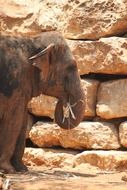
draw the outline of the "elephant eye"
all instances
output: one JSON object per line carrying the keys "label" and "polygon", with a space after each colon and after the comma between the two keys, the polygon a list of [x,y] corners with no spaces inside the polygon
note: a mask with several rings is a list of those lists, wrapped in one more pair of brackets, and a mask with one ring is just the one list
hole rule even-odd
{"label": "elephant eye", "polygon": [[37,48],[34,52],[34,55],[38,53],[42,50],[41,48]]}
{"label": "elephant eye", "polygon": [[69,66],[68,66],[66,70],[69,72],[76,71],[77,69],[77,65],[71,65]]}

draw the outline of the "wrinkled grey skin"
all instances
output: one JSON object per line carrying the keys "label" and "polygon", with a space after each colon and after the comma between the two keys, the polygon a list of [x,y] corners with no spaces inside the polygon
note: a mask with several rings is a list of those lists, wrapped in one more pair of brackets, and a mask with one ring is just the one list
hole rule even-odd
{"label": "wrinkled grey skin", "polygon": [[[31,38],[27,38],[7,36],[0,36],[0,170],[7,173],[22,172],[27,170],[26,166],[23,164],[22,159],[24,151],[25,145],[25,138],[27,122],[28,113],[27,108],[27,104],[31,97],[38,95],[41,93],[52,96],[57,97],[59,100],[55,112],[55,119],[59,126],[65,129],[76,127],[82,119],[84,114],[84,96],[83,91],[81,87],[80,80],[77,69],[77,65],[67,44],[63,37],[57,32],[45,32],[38,36]],[[74,118],[70,112],[67,118],[63,112],[63,106],[66,107],[69,101],[71,105],[76,104],[72,107],[72,111],[76,118]]]}

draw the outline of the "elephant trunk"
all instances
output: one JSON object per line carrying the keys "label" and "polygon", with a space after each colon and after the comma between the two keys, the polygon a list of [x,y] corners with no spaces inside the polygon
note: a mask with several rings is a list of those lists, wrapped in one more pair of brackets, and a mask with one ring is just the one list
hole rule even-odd
{"label": "elephant trunk", "polygon": [[83,120],[84,114],[84,107],[85,109],[84,100],[84,94],[82,89],[80,89],[74,94],[76,95],[68,94],[68,98],[67,98],[66,102],[62,100],[59,100],[56,106],[55,113],[55,122],[62,128],[67,129],[71,129],[75,127]]}

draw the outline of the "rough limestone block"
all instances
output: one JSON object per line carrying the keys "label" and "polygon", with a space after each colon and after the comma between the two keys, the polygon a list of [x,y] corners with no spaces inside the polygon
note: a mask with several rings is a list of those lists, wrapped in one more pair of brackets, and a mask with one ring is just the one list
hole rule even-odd
{"label": "rough limestone block", "polygon": [[117,129],[116,128],[113,124],[100,122],[81,122],[77,128],[71,130],[67,130],[61,129],[58,125],[51,123],[37,123],[37,126],[33,126],[33,127],[30,132],[29,137],[33,143],[37,145],[39,147],[45,147],[60,146],[65,148],[82,149],[118,149],[120,146]]}
{"label": "rough limestone block", "polygon": [[50,149],[34,148],[26,148],[25,151],[24,155],[23,160],[26,165],[43,166],[52,168],[59,167],[63,167],[67,166],[72,167],[73,164],[72,161],[73,156],[77,153],[73,151],[56,150],[54,149]]}
{"label": "rough limestone block", "polygon": [[107,38],[101,38],[100,40],[94,41],[84,41],[78,40],[80,41],[68,40],[67,42],[70,47],[77,62],[78,66],[79,73],[82,75],[84,74],[95,73],[114,74],[127,74],[127,38],[114,37],[111,37]]}
{"label": "rough limestone block", "polygon": [[43,94],[41,94],[41,95],[37,97],[33,97],[31,100],[30,102],[29,100],[28,107],[29,111],[33,114],[37,116],[46,116],[51,118],[54,119],[54,113],[56,104],[58,100],[57,99],[57,98],[49,96],[47,96]]}
{"label": "rough limestone block", "polygon": [[66,21],[66,19],[71,10],[78,4],[81,2],[75,1],[70,2],[70,0],[59,1],[57,0],[48,0],[42,1],[38,0],[34,1],[28,0],[5,0],[1,0],[0,13],[0,30],[4,32],[16,34],[19,33],[27,35],[34,35],[39,34],[42,32],[54,30],[63,31]]}
{"label": "rough limestone block", "polygon": [[127,2],[124,0],[115,1],[115,0],[83,0],[72,0],[74,1],[66,0],[61,1],[55,0],[48,0],[42,1],[38,0],[34,1],[28,0],[1,0],[0,13],[1,13],[0,20],[0,30],[4,32],[9,32],[14,34],[19,33],[27,35],[34,35],[43,31],[47,31],[56,30],[61,31],[64,35],[66,37],[70,39],[97,39],[101,37],[112,36],[122,34],[127,31],[127,18],[126,20],[127,12]]}
{"label": "rough limestone block", "polygon": [[119,127],[119,133],[120,143],[125,147],[127,147],[127,121],[126,121],[122,123],[121,123]]}
{"label": "rough limestone block", "polygon": [[[29,166],[40,166],[50,168],[63,168],[69,170],[73,170],[79,172],[79,168],[81,173],[89,169],[90,168],[89,163],[92,167],[93,166],[97,167],[103,170],[126,170],[127,168],[127,152],[119,151],[95,151],[97,150],[86,151],[79,153],[75,151],[66,150],[66,151],[62,149],[62,150],[38,148],[26,148],[25,151],[23,159],[24,163]],[[92,171],[93,173],[93,168]]]}
{"label": "rough limestone block", "polygon": [[102,117],[100,118],[110,119],[115,118],[126,117],[127,115],[127,79],[120,79],[122,80],[117,80],[105,82],[101,83],[98,90],[97,105],[96,111],[98,116]]}
{"label": "rough limestone block", "polygon": [[127,152],[120,151],[116,151],[110,150],[112,151],[97,150],[99,151],[85,151],[80,154],[77,154],[74,159],[74,163],[75,167],[79,166],[80,164],[87,163],[91,164],[91,165],[99,167],[100,169],[109,170],[119,170],[123,169],[126,170],[127,168]]}
{"label": "rough limestone block", "polygon": [[85,96],[85,101],[84,99],[85,103],[84,116],[87,117],[94,117],[96,114],[96,106],[97,92],[99,84],[99,81],[90,79],[84,79],[86,80],[82,80],[82,85],[84,90]]}
{"label": "rough limestone block", "polygon": [[127,18],[126,20],[127,14],[127,1],[123,0],[116,1],[116,0],[88,0],[82,0],[80,4],[73,8],[69,15],[66,19],[67,19],[64,31],[66,37],[72,39],[97,39],[101,37],[113,36],[115,35],[124,33],[127,29]]}
{"label": "rough limestone block", "polygon": [[[54,114],[57,101],[57,99],[56,98],[44,95],[40,95],[40,96],[32,98],[30,102],[28,104],[28,108],[31,113],[37,116],[46,116],[52,118],[50,119],[54,119]],[[84,112],[84,117],[94,117],[96,114],[96,105],[97,91],[99,83],[97,80],[84,79],[86,80],[82,80],[82,86],[84,90],[85,94],[85,100],[84,98],[85,103]]]}

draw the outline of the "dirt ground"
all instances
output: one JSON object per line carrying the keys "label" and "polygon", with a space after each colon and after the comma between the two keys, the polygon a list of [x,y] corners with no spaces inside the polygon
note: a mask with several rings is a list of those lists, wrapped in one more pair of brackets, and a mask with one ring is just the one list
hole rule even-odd
{"label": "dirt ground", "polygon": [[86,166],[84,171],[82,171],[83,168],[71,170],[55,169],[45,169],[41,167],[35,167],[29,168],[29,172],[24,174],[2,175],[1,173],[2,183],[3,181],[2,190],[56,190],[106,190],[110,189],[117,190],[126,190],[127,188],[127,172],[119,171],[102,171],[93,167]]}

